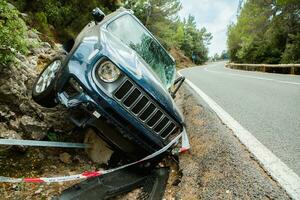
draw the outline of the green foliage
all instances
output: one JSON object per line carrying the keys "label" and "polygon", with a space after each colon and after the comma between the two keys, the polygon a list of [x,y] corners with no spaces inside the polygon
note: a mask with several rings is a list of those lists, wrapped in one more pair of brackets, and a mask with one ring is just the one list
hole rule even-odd
{"label": "green foliage", "polygon": [[30,17],[29,24],[36,28],[39,31],[46,34],[48,36],[52,37],[52,39],[62,42],[68,39],[75,37],[82,28],[92,19],[90,13],[95,7],[99,7],[107,14],[116,9],[121,3],[117,0],[91,0],[87,2],[80,0],[10,0],[13,4],[17,6],[22,12],[29,13]]}
{"label": "green foliage", "polygon": [[222,55],[220,55],[216,53],[210,58],[212,61],[218,61],[225,60],[229,59],[229,56],[227,51],[223,50],[221,54]]}
{"label": "green foliage", "polygon": [[0,0],[0,66],[10,65],[14,60],[15,54],[18,52],[23,53],[27,53],[29,44],[26,40],[27,36],[27,28],[23,20],[19,16],[19,12],[6,2],[2,0]]}
{"label": "green foliage", "polygon": [[174,39],[175,42],[176,40],[175,46],[180,48],[183,44],[185,36],[184,24],[183,26],[183,24],[179,24],[176,31],[173,39]]}
{"label": "green foliage", "polygon": [[207,33],[206,29],[197,30],[195,18],[190,15],[187,20],[182,22],[178,16],[178,12],[181,8],[180,0],[89,0],[88,2],[80,0],[8,0],[19,8],[22,12],[29,13],[29,24],[52,39],[62,42],[70,38],[74,38],[83,27],[92,19],[90,13],[95,7],[100,7],[107,15],[121,6],[133,10],[135,14],[143,23],[167,49],[174,47],[178,48],[184,51],[185,55],[191,58],[198,64],[205,62],[207,58],[208,51],[207,46],[212,37],[210,33]]}
{"label": "green foliage", "polygon": [[124,7],[130,9],[134,11],[135,16],[137,16],[146,27],[159,39],[162,44],[168,48],[175,45],[173,45],[174,32],[177,30],[177,25],[176,23],[178,20],[177,14],[181,7],[179,0],[125,0],[124,3]]}
{"label": "green foliage", "polygon": [[180,47],[185,53],[188,56],[193,59],[193,61],[197,64],[201,64],[208,60],[208,50],[207,46],[212,38],[212,36],[204,27],[200,30],[197,29],[195,19],[194,17],[190,15],[187,20],[186,19],[183,23],[184,27],[184,38],[182,43]]}
{"label": "green foliage", "polygon": [[200,30],[197,29],[196,22],[194,17],[190,15],[187,20],[180,21],[178,17],[178,11],[182,8],[179,0],[134,0],[127,0],[123,3],[125,7],[133,10],[135,14],[144,24],[160,41],[168,49],[174,47],[181,49],[185,54],[187,56],[192,59],[196,64],[200,64],[208,60],[208,51],[207,46],[212,38],[211,34],[207,32],[204,28]]}
{"label": "green foliage", "polygon": [[300,61],[300,48],[299,44],[300,22],[300,2],[296,0],[282,0],[272,1],[248,0],[245,4],[239,16],[236,24],[231,24],[228,28],[228,49],[231,60],[235,62],[248,63],[294,63]]}
{"label": "green foliage", "polygon": [[34,14],[34,18],[36,23],[36,27],[42,32],[44,32],[44,33],[49,31],[48,23],[47,18],[44,12],[38,12]]}
{"label": "green foliage", "polygon": [[223,50],[220,56],[220,57],[221,60],[225,60],[229,59],[229,56],[227,51]]}
{"label": "green foliage", "polygon": [[291,39],[290,43],[288,43],[284,52],[282,56],[282,62],[285,63],[289,63],[287,62],[294,63],[300,63],[300,33],[295,34],[297,35],[289,35],[290,40]]}
{"label": "green foliage", "polygon": [[47,134],[47,138],[51,141],[59,141],[59,137],[58,134],[57,134],[53,132],[48,132]]}

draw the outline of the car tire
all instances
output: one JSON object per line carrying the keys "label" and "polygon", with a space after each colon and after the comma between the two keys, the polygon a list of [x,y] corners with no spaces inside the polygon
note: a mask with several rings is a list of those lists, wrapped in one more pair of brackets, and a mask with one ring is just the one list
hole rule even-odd
{"label": "car tire", "polygon": [[50,108],[54,107],[58,104],[55,100],[56,96],[55,88],[56,76],[62,65],[63,60],[63,56],[58,56],[54,58],[50,61],[37,78],[34,84],[33,83],[32,93],[32,97],[35,102],[44,107]]}

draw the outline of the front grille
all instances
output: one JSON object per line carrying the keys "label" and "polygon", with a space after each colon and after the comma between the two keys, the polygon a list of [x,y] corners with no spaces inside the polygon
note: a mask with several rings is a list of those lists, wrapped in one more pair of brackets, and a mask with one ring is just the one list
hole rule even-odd
{"label": "front grille", "polygon": [[149,96],[145,94],[145,92],[137,87],[137,86],[127,79],[126,79],[120,87],[114,92],[114,96],[120,104],[133,114],[138,119],[149,129],[156,134],[160,135],[161,137],[165,139],[168,137],[177,133],[180,127],[173,121],[171,117],[164,112]]}

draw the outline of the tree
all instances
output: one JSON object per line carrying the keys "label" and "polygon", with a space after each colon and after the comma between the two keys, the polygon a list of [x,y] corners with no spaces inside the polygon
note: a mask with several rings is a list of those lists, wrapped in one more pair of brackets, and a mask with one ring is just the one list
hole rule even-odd
{"label": "tree", "polygon": [[190,15],[183,22],[179,20],[178,16],[178,12],[181,8],[180,0],[140,0],[136,1],[128,0],[124,2],[124,6],[133,10],[135,14],[160,41],[162,44],[168,48],[177,47],[184,51],[185,55],[194,60],[196,64],[200,64],[208,60],[208,50],[207,46],[212,38],[211,34],[204,28],[200,30],[197,29],[196,21],[194,16]]}
{"label": "tree", "polygon": [[173,46],[180,47],[181,47],[181,46],[183,43],[185,35],[184,34],[184,25],[181,23],[179,23],[177,29],[173,38],[175,42],[175,45]]}
{"label": "tree", "polygon": [[78,33],[91,19],[90,11],[97,6],[107,14],[108,14],[121,6],[133,10],[135,14],[141,21],[154,35],[167,50],[175,47],[183,50],[184,54],[193,59],[197,64],[201,64],[207,60],[208,49],[207,47],[212,37],[205,28],[197,29],[195,18],[191,15],[185,20],[182,21],[178,16],[178,12],[181,8],[180,0],[91,0],[87,3],[81,0],[8,0],[15,4],[23,12],[29,13],[29,24],[55,41],[63,42],[67,39],[74,38]]}
{"label": "tree", "polygon": [[217,61],[220,60],[220,57],[216,52],[213,57],[213,61]]}
{"label": "tree", "polygon": [[184,20],[184,39],[182,43],[181,48],[185,53],[185,55],[191,58],[197,64],[201,64],[207,61],[208,59],[208,50],[207,46],[212,38],[211,34],[207,32],[207,31],[204,27],[200,30],[197,29],[197,27],[195,19],[192,15],[189,15],[187,20]]}
{"label": "tree", "polygon": [[223,50],[220,56],[220,57],[221,60],[225,60],[229,59],[228,52],[225,50]]}
{"label": "tree", "polygon": [[100,7],[104,12],[108,14],[118,8],[122,3],[118,0],[89,0],[88,3],[84,1],[80,0],[10,0],[13,4],[17,6],[20,11],[24,12],[29,13],[29,24],[34,27],[48,36],[52,37],[53,40],[58,40],[62,42],[68,39],[75,37],[82,28],[92,19],[90,14],[92,10],[96,7]]}
{"label": "tree", "polygon": [[296,0],[267,0],[263,1],[259,0],[248,0],[243,7],[236,24],[231,24],[228,28],[228,39],[227,41],[229,53],[231,60],[235,62],[254,63],[283,63],[298,62],[300,59],[298,39],[297,35],[300,31],[300,2]]}
{"label": "tree", "polygon": [[[128,8],[134,11],[134,13],[142,22],[159,40],[162,44],[168,48],[172,46],[174,41],[174,33],[177,29],[178,17],[178,12],[181,8],[180,0],[140,0],[136,1],[130,0],[126,0],[124,3],[124,7]],[[174,46],[178,45],[176,43]]]}

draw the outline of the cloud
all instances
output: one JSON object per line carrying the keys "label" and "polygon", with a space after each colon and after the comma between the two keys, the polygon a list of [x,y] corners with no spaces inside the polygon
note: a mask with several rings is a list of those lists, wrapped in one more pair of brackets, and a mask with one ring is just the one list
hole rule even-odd
{"label": "cloud", "polygon": [[186,18],[190,14],[194,15],[196,20],[198,28],[205,27],[208,31],[212,33],[213,38],[209,47],[209,55],[211,56],[216,53],[220,53],[227,48],[226,43],[227,37],[226,35],[227,31],[227,27],[231,22],[235,20],[235,17],[238,4],[238,0],[181,0],[181,2],[183,7],[179,14],[181,18]]}

